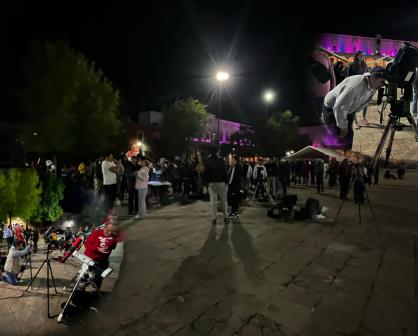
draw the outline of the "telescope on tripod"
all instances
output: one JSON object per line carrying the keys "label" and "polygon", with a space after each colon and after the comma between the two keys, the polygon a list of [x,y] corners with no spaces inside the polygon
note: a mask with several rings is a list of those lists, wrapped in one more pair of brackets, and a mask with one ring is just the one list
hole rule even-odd
{"label": "telescope on tripod", "polygon": [[[406,42],[404,42],[395,57],[394,61],[388,64],[385,70],[385,78],[388,83],[385,88],[379,89],[377,103],[379,106],[382,102],[383,97],[386,97],[386,100],[382,106],[381,117],[381,124],[383,121],[383,111],[388,103],[390,104],[390,113],[384,131],[374,154],[372,161],[372,166],[375,169],[388,136],[389,140],[386,150],[385,165],[386,167],[389,160],[396,131],[400,131],[405,127],[411,127],[415,133],[415,141],[418,141],[418,130],[416,122],[410,112],[410,105],[413,96],[412,91],[412,84],[415,78],[416,70],[418,63],[418,48]],[[401,118],[405,118],[409,121],[410,126],[401,123]],[[401,89],[402,96],[398,99],[398,89]]]}
{"label": "telescope on tripod", "polygon": [[[101,271],[100,276],[105,279],[113,270],[110,267],[105,270],[100,269],[92,259],[79,251],[84,241],[83,235],[79,235],[75,240],[72,245],[62,258],[58,258],[58,262],[65,263],[67,259],[71,256],[77,259],[81,262],[81,268],[75,276],[70,282],[68,286],[69,288],[73,283],[73,288],[62,310],[57,319],[58,324],[62,322],[64,317],[64,313],[66,309],[70,303],[74,294],[77,290],[81,290],[90,284],[96,291],[101,298],[101,295],[99,289],[94,281],[94,274],[92,273],[92,269],[95,268]],[[64,286],[64,291],[66,288]]]}

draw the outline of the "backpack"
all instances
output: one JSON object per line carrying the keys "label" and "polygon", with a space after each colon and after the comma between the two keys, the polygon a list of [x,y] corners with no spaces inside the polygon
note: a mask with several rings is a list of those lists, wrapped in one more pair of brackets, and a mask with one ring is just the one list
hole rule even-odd
{"label": "backpack", "polygon": [[329,69],[323,64],[322,63],[317,61],[310,57],[308,60],[308,66],[310,71],[316,80],[317,79],[320,83],[324,83],[323,84],[327,82],[331,79],[331,75]]}

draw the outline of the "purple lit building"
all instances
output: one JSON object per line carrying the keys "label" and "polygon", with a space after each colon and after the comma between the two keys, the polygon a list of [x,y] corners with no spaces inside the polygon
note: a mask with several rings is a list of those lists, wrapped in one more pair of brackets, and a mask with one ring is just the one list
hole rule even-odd
{"label": "purple lit building", "polygon": [[335,63],[337,59],[349,62],[353,61],[354,54],[358,51],[363,51],[367,65],[371,67],[378,65],[385,66],[387,62],[391,61],[396,54],[403,42],[408,42],[418,47],[418,42],[387,39],[382,38],[378,35],[375,37],[366,37],[337,34],[331,34],[325,33],[321,35],[319,44],[324,50],[328,52],[332,62]]}

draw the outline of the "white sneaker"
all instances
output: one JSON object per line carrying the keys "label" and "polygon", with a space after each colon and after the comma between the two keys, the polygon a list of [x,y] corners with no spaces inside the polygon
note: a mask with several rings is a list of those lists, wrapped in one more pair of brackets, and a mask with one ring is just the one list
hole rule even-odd
{"label": "white sneaker", "polygon": [[324,215],[320,214],[316,216],[316,219],[325,219],[326,217]]}

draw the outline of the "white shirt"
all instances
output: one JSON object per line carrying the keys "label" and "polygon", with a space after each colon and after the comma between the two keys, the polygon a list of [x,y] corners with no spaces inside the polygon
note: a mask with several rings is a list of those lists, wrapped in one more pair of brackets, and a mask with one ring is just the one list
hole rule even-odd
{"label": "white shirt", "polygon": [[325,106],[333,109],[334,114],[337,126],[343,129],[348,127],[347,115],[351,114],[364,109],[372,98],[376,91],[376,90],[370,88],[367,78],[371,73],[363,73],[365,74],[352,76],[345,79],[327,94],[324,100]]}
{"label": "white shirt", "polygon": [[261,173],[262,177],[265,178],[267,177],[267,171],[264,165],[259,165],[257,163],[253,170],[253,177],[256,181],[258,173],[258,168],[262,168]]}
{"label": "white shirt", "polygon": [[111,185],[116,184],[117,179],[117,175],[109,170],[109,168],[114,167],[116,167],[116,164],[114,162],[110,162],[106,160],[104,160],[101,165],[102,167],[103,181],[103,185]]}

